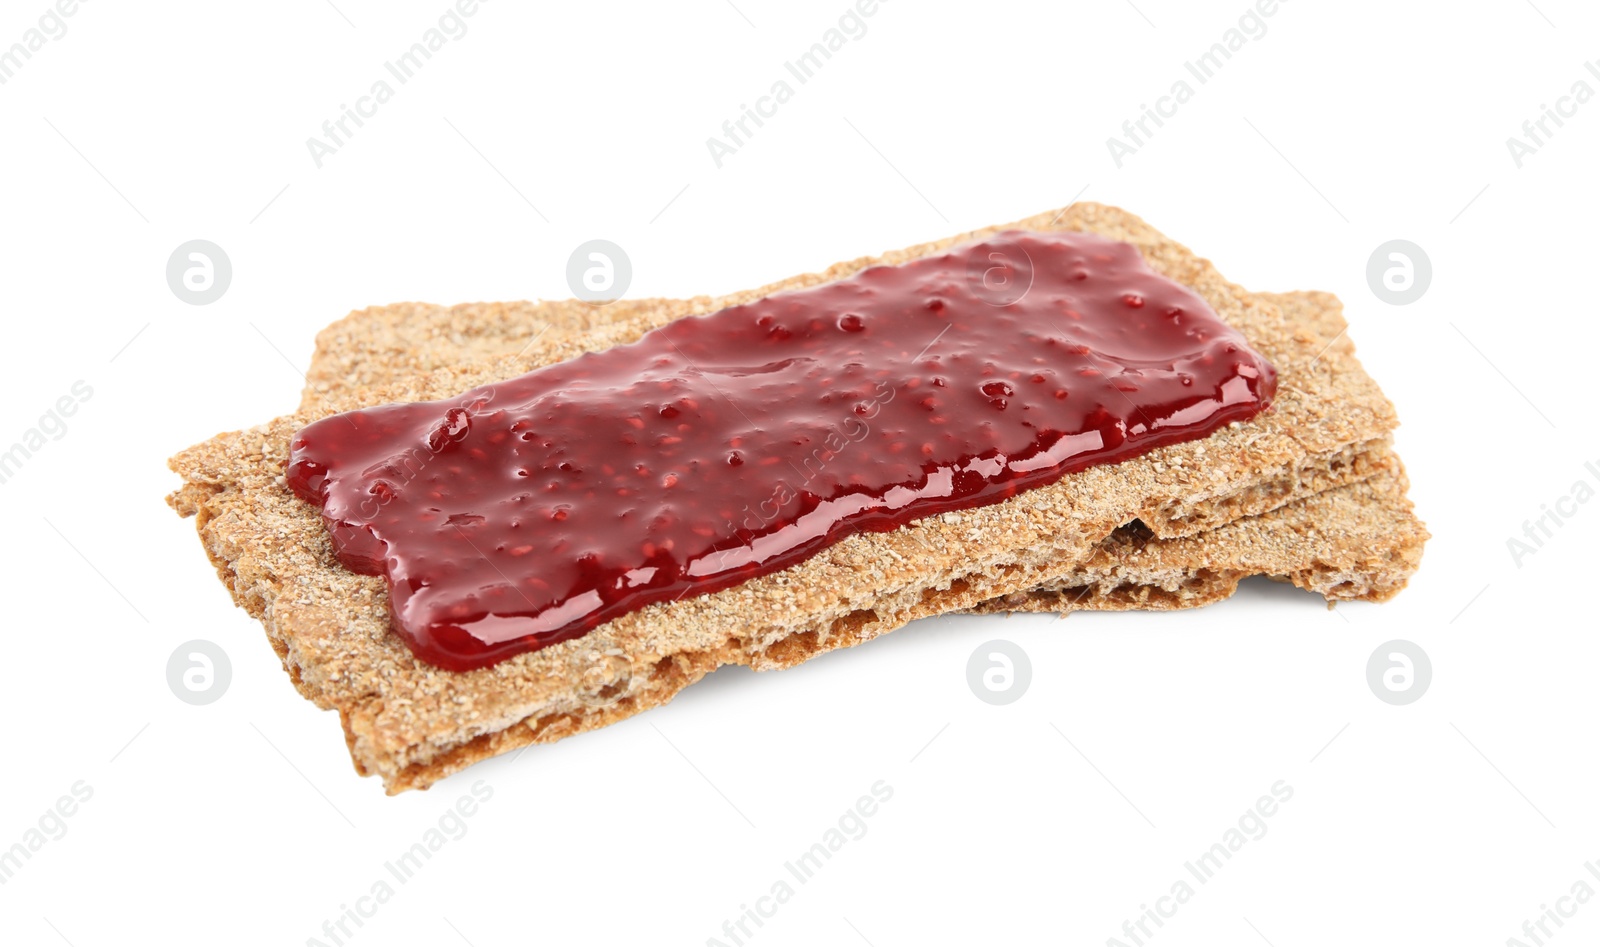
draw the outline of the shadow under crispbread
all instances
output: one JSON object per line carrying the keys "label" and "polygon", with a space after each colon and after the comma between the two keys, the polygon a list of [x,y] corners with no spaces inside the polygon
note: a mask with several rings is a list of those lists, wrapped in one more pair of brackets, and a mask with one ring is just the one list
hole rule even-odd
{"label": "shadow under crispbread", "polygon": [[[186,483],[170,500],[181,514],[195,515],[204,547],[236,600],[260,620],[299,690],[322,707],[339,710],[357,771],[380,775],[390,792],[423,787],[481,758],[601,726],[663,702],[722,663],[743,663],[762,669],[790,666],[825,650],[857,644],[925,615],[970,608],[1059,581],[1137,519],[1158,542],[1177,540],[1346,486],[1388,476],[1403,489],[1403,472],[1388,445],[1394,410],[1344,345],[1329,342],[1315,318],[1287,318],[1272,299],[1248,296],[1187,251],[1119,209],[1081,204],[1009,225],[833,267],[828,271],[717,299],[618,303],[598,319],[584,303],[458,307],[449,318],[515,324],[526,341],[529,309],[561,322],[519,356],[497,355],[487,346],[469,362],[445,361],[444,344],[470,347],[488,338],[452,324],[426,326],[427,339],[403,338],[420,324],[398,319],[383,326],[412,352],[404,374],[377,385],[379,333],[350,347],[328,344],[355,327],[349,318],[325,331],[319,341],[336,354],[313,367],[311,396],[299,413],[197,445],[171,461]],[[852,535],[797,565],[717,593],[641,608],[578,638],[471,673],[443,671],[418,662],[389,629],[385,580],[350,573],[338,565],[317,510],[290,494],[281,478],[290,438],[303,424],[335,412],[378,403],[438,398],[635,337],[668,320],[850,275],[873,263],[898,263],[1008,228],[1084,230],[1136,244],[1154,269],[1195,289],[1281,371],[1277,404],[1255,419],[1118,464],[1093,467],[997,504],[922,519],[898,531]],[[1392,558],[1387,584],[1373,583],[1374,597],[1405,582],[1423,535],[1419,525]],[[342,375],[363,382],[363,388],[329,380]]]}

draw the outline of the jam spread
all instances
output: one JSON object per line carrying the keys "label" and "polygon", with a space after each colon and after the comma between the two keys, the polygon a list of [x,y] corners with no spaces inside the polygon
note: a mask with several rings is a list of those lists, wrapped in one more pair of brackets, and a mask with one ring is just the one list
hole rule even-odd
{"label": "jam spread", "polygon": [[560,642],[645,605],[713,592],[788,566],[853,533],[894,529],[924,516],[995,503],[1089,466],[1121,461],[1166,444],[1194,439],[1265,409],[1275,392],[1276,372],[1194,292],[1150,270],[1135,247],[1089,234],[1010,232],[901,265],[872,267],[839,281],[673,322],[627,344],[547,367],[443,401],[387,405],[334,416],[305,427],[293,440],[287,482],[301,498],[320,507],[339,560],[353,571],[388,578],[394,628],[420,660],[448,669],[469,670]]}

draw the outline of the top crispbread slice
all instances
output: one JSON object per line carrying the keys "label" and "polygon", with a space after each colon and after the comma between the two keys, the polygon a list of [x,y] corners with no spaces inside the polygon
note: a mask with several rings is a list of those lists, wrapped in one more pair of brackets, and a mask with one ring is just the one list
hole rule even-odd
{"label": "top crispbread slice", "polygon": [[[298,688],[321,707],[339,709],[358,771],[380,774],[390,792],[421,787],[484,757],[610,723],[664,701],[721,663],[783,668],[829,649],[860,643],[923,615],[966,607],[1040,585],[1087,559],[1115,529],[1138,518],[1159,538],[1187,535],[1397,468],[1386,444],[1395,421],[1392,407],[1349,352],[1227,282],[1206,262],[1119,209],[1083,204],[1008,225],[845,264],[749,292],[716,299],[635,304],[582,331],[557,329],[522,356],[492,357],[466,365],[417,362],[418,374],[375,389],[329,386],[309,408],[252,429],[220,436],[177,455],[171,463],[186,481],[171,500],[180,513],[197,515],[203,544],[237,601],[261,619]],[[281,477],[290,438],[303,424],[336,411],[391,401],[439,398],[587,351],[625,342],[666,321],[849,275],[873,263],[902,263],[1002,229],[1089,231],[1136,245],[1154,269],[1194,289],[1280,370],[1279,396],[1273,410],[1195,441],[1164,447],[1123,463],[1094,467],[994,505],[927,518],[896,531],[853,535],[800,564],[717,593],[644,608],[566,642],[474,672],[446,672],[419,663],[389,631],[384,580],[350,573],[337,564],[317,511],[289,494]]]}

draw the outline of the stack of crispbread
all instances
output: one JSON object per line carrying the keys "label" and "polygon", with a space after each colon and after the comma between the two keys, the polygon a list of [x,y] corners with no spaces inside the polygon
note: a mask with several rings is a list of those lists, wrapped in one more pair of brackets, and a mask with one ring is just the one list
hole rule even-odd
{"label": "stack of crispbread", "polygon": [[[721,298],[623,301],[602,308],[579,302],[434,306],[407,304],[357,312],[323,331],[298,413],[190,448],[171,461],[186,482],[170,499],[183,515],[196,515],[203,544],[237,602],[260,619],[298,689],[321,707],[339,710],[358,772],[380,775],[390,792],[424,787],[478,759],[611,723],[658,704],[723,663],[775,669],[875,637],[919,617],[952,610],[1178,609],[1224,599],[1245,575],[1263,574],[1286,579],[1330,599],[1384,600],[1401,589],[1417,566],[1427,533],[1411,513],[1403,467],[1391,448],[1395,410],[1355,359],[1336,300],[1325,294],[1252,295],[1224,280],[1210,264],[1116,208],[1081,203],[1061,211],[884,255]],[[923,519],[897,531],[853,535],[804,562],[720,592],[646,607],[566,642],[471,672],[447,672],[419,662],[390,631],[385,580],[347,572],[336,560],[318,511],[291,495],[282,478],[290,438],[302,425],[335,412],[389,402],[438,399],[580,354],[631,341],[669,321],[848,276],[872,264],[906,262],[1003,229],[1089,231],[1137,245],[1153,269],[1192,288],[1278,368],[1280,386],[1272,410],[1198,440],[1165,447],[1122,463],[1091,468],[993,505]]]}

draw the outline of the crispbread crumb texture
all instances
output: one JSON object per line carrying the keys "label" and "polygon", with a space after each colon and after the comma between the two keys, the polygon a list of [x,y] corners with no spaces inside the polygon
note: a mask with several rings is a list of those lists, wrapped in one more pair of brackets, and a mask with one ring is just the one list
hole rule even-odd
{"label": "crispbread crumb texture", "polygon": [[1087,610],[1170,610],[1208,604],[1230,596],[1244,577],[1261,574],[1321,594],[1329,603],[1342,600],[1386,601],[1402,590],[1418,565],[1428,533],[1412,512],[1404,470],[1397,467],[1357,484],[1336,488],[1262,516],[1243,518],[1202,534],[1163,541],[1137,521],[1119,528],[1072,572],[1028,589],[979,604],[974,612],[1029,611],[1066,613]]}
{"label": "crispbread crumb texture", "polygon": [[[357,771],[380,776],[390,792],[423,787],[482,758],[604,725],[659,704],[721,664],[785,668],[824,651],[859,644],[926,614],[988,607],[1031,589],[1062,592],[1111,568],[1104,556],[1122,556],[1132,588],[1221,588],[1231,572],[1282,575],[1333,597],[1384,597],[1406,581],[1425,536],[1403,499],[1404,475],[1390,446],[1394,409],[1356,361],[1334,299],[1317,295],[1251,296],[1223,279],[1210,265],[1114,207],[1079,204],[1012,224],[861,260],[728,297],[624,303],[603,314],[577,303],[392,308],[353,315],[322,333],[318,358],[301,411],[248,430],[219,436],[176,455],[171,463],[185,483],[170,499],[178,512],[196,517],[203,545],[236,601],[261,620],[295,687],[321,707],[338,710]],[[623,343],[676,318],[850,275],[871,264],[908,261],[1008,227],[1091,231],[1136,245],[1153,268],[1191,287],[1280,369],[1279,397],[1271,411],[1200,440],[1166,447],[1120,464],[1095,467],[991,506],[926,518],[894,532],[853,535],[798,565],[717,593],[641,608],[579,638],[472,672],[445,672],[416,661],[389,629],[385,582],[340,568],[317,511],[287,491],[282,475],[291,436],[304,424],[338,411],[387,402],[440,398],[588,351]],[[1348,491],[1370,483],[1376,493],[1350,497],[1349,521],[1322,544],[1280,545],[1246,560],[1245,538],[1206,550],[1207,536],[1246,522],[1300,513],[1322,524]],[[1137,522],[1151,537],[1134,557],[1117,531]],[[546,337],[527,340],[529,315],[547,320]],[[1116,590],[1097,578],[1095,595],[1114,603]],[[1383,493],[1376,483],[1386,476],[1401,492]],[[1323,555],[1360,545],[1362,555]]]}

